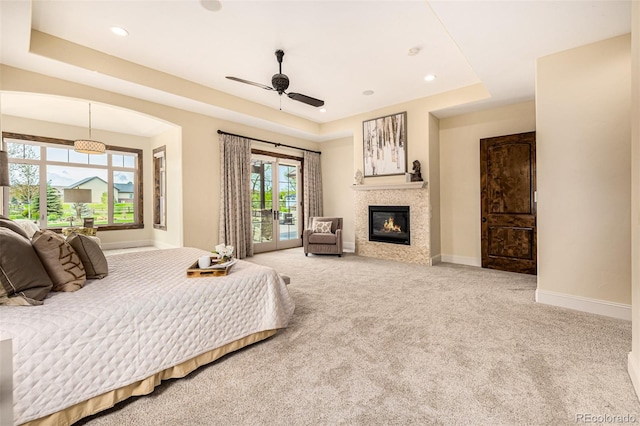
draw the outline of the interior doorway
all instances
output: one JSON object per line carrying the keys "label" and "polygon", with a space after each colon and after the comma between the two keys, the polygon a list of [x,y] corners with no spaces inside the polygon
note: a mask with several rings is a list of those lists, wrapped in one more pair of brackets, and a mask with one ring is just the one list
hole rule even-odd
{"label": "interior doorway", "polygon": [[252,156],[251,167],[251,185],[253,240],[254,253],[302,246],[301,223],[302,197],[300,173],[301,169],[301,161],[291,158],[282,158],[254,152]]}
{"label": "interior doorway", "polygon": [[531,274],[537,274],[536,183],[536,157],[535,132],[480,139],[481,191],[481,231],[482,267]]}

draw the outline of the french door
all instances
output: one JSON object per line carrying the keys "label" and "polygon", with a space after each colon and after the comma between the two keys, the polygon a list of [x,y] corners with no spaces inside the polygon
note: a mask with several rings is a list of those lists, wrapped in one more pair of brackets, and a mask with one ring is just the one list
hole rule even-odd
{"label": "french door", "polygon": [[301,195],[300,162],[295,160],[272,157],[260,154],[253,154],[251,164],[251,186],[252,208],[253,246],[255,253],[286,248],[298,247],[302,245],[301,234],[301,222],[300,218],[302,202]]}

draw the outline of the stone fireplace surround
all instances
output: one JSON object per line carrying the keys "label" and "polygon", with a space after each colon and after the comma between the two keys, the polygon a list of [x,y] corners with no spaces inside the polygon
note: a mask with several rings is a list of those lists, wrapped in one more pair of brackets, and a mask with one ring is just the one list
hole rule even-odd
{"label": "stone fireplace surround", "polygon": [[[394,260],[411,263],[431,265],[430,250],[430,210],[429,193],[426,182],[413,182],[385,185],[352,185],[355,195],[355,253],[359,255],[381,259]],[[408,205],[410,209],[411,233],[411,245],[402,245],[368,241],[368,205]]]}

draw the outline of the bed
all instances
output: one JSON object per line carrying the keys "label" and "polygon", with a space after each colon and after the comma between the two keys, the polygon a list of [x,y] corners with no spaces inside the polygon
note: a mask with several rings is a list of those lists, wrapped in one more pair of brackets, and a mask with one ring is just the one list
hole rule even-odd
{"label": "bed", "polygon": [[108,256],[109,275],[102,279],[88,281],[81,290],[70,292],[51,292],[40,306],[0,306],[0,334],[11,337],[13,346],[13,374],[14,424],[71,424],[79,419],[103,410],[131,396],[150,393],[164,379],[182,377],[197,368],[235,350],[267,338],[286,326],[294,311],[294,304],[281,277],[273,269],[239,260],[225,277],[186,278],[186,270],[198,257],[209,253],[192,247],[138,252]]}

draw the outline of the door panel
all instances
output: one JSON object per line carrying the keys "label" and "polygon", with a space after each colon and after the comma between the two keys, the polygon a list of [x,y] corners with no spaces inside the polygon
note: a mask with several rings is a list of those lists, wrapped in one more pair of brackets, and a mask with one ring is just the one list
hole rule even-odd
{"label": "door panel", "polygon": [[537,270],[536,233],[536,208],[534,199],[535,185],[535,132],[481,139],[480,149],[481,165],[481,195],[482,263],[483,267],[523,273],[536,274]]}

